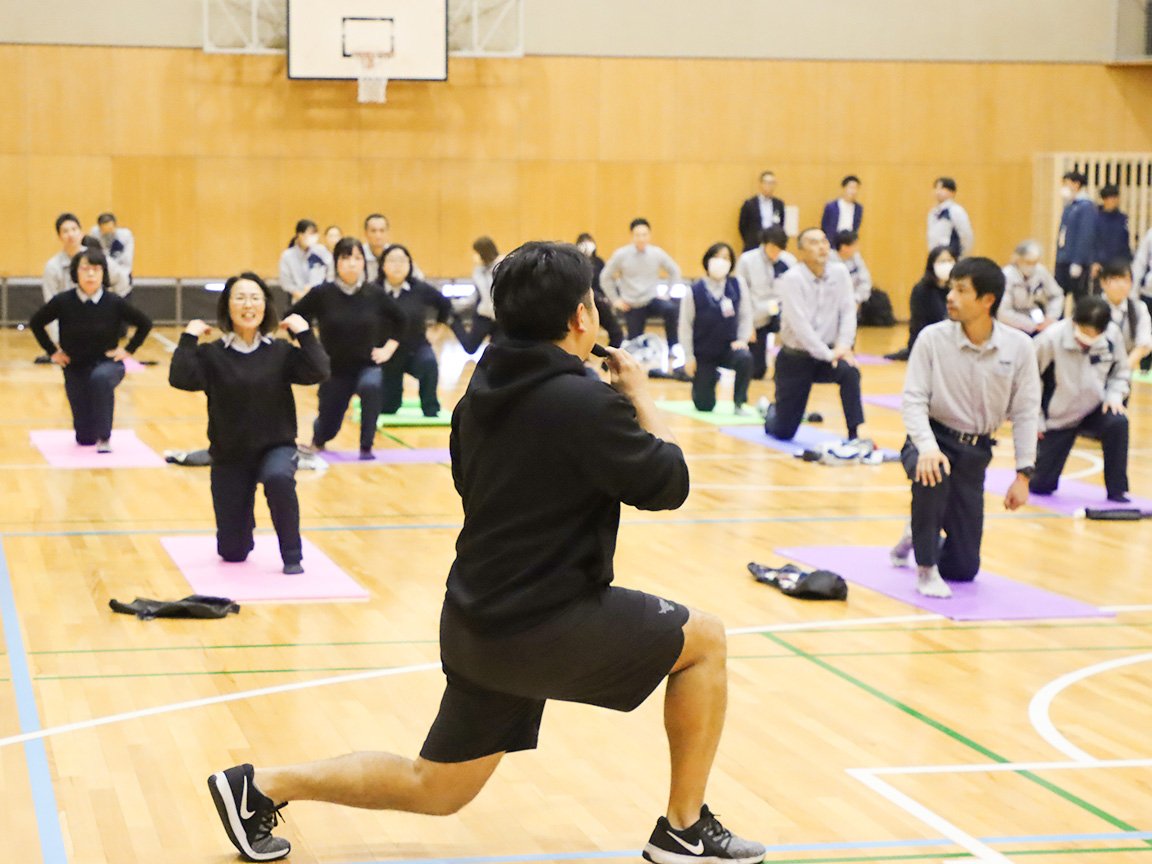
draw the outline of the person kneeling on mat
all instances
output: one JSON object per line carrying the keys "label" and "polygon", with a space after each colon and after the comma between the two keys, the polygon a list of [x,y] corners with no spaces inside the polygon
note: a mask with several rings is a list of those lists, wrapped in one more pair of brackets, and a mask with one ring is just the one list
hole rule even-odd
{"label": "person kneeling on mat", "polygon": [[277,328],[278,319],[268,287],[256,274],[248,272],[229,278],[217,304],[218,324],[223,338],[201,345],[197,339],[210,329],[206,321],[194,320],[188,324],[173,355],[169,375],[171,386],[186,391],[205,391],[208,402],[208,436],[212,461],[210,483],[217,528],[217,551],[226,562],[243,562],[254,547],[254,503],[257,484],[263,484],[286,574],[303,573],[299,507],[295,488],[297,419],[291,384],[319,384],[330,376],[330,360],[304,318],[292,314],[278,325],[296,338],[298,346],[270,336]]}
{"label": "person kneeling on mat", "polygon": [[494,271],[494,311],[507,339],[488,346],[453,414],[450,443],[453,477],[465,511],[441,616],[440,647],[447,684],[435,719],[417,760],[380,752],[362,752],[290,767],[236,766],[210,776],[207,784],[229,839],[249,859],[272,861],[290,853],[290,841],[271,834],[280,806],[297,799],[437,815],[455,814],[479,793],[506,753],[535,749],[546,700],[580,702],[623,711],[633,711],[667,678],[663,710],[673,768],[667,815],[660,816],[642,855],[657,864],[755,864],[765,857],[765,846],[739,838],[724,827],[704,803],[706,785],[722,730],[727,694],[725,629],[719,618],[656,596],[611,585],[621,503],[648,510],[678,509],[690,491],[685,457],[649,392],[646,372],[623,350],[606,348],[612,386],[586,374],[585,366],[600,328],[587,259],[572,245],[534,242],[514,250]]}
{"label": "person kneeling on mat", "polygon": [[697,411],[712,412],[716,403],[716,389],[720,366],[735,370],[734,398],[735,414],[742,415],[748,413],[744,406],[747,401],[753,360],[747,344],[754,336],[752,310],[746,287],[738,277],[730,274],[735,253],[728,244],[721,242],[712,245],[705,253],[703,260],[707,275],[693,283],[681,302],[679,317],[679,340],[685,353],[685,372],[692,377],[692,400]]}
{"label": "person kneeling on mat", "polygon": [[1037,360],[1044,385],[1035,477],[1030,482],[1031,492],[1048,495],[1056,490],[1061,473],[1077,436],[1085,434],[1098,438],[1102,444],[1106,493],[1109,501],[1127,502],[1128,483],[1127,468],[1129,425],[1124,403],[1129,393],[1131,376],[1123,336],[1112,321],[1109,303],[1101,297],[1081,297],[1076,301],[1072,319],[1061,320],[1036,338]]}
{"label": "person kneeling on mat", "polygon": [[951,597],[951,590],[944,580],[973,581],[980,567],[985,474],[992,455],[993,435],[1006,419],[1011,419],[1017,474],[1005,497],[1005,507],[1013,511],[1028,502],[1028,480],[1033,474],[1041,390],[1032,340],[1025,334],[994,319],[1006,285],[1001,267],[988,258],[962,259],[951,272],[947,301],[948,321],[931,324],[920,332],[910,355],[902,397],[902,415],[908,435],[900,457],[912,485],[911,520],[891,554],[893,565],[907,567],[909,554],[914,549],[919,593],[934,597]]}

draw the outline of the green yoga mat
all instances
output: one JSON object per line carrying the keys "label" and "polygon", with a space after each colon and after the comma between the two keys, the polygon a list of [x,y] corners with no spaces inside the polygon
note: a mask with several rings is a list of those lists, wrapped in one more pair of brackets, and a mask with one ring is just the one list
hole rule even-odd
{"label": "green yoga mat", "polygon": [[1145,383],[1152,383],[1152,372],[1147,372],[1136,370],[1132,375],[1132,379],[1134,382]]}
{"label": "green yoga mat", "polygon": [[[424,416],[418,399],[405,399],[397,414],[381,414],[377,422],[377,429],[393,427],[446,427],[451,425],[451,411],[441,408],[440,413],[435,417],[428,417]],[[360,419],[360,405],[358,397],[354,397],[351,408],[352,422],[357,424]]]}
{"label": "green yoga mat", "polygon": [[733,414],[734,408],[732,401],[718,401],[714,410],[710,412],[702,412],[697,410],[691,401],[659,401],[655,404],[665,411],[719,426],[750,425],[763,425],[764,421],[757,413],[752,405],[743,406],[749,413],[745,416]]}

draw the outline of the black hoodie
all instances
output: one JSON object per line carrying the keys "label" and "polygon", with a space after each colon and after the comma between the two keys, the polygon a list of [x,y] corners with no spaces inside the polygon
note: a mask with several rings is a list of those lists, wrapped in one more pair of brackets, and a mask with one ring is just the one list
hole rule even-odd
{"label": "black hoodie", "polygon": [[446,602],[477,631],[489,635],[506,635],[527,629],[562,611],[571,601],[600,591],[613,580],[613,559],[622,502],[646,510],[676,509],[689,493],[688,469],[680,448],[643,430],[631,401],[600,380],[588,377],[579,358],[550,343],[507,341],[490,345],[477,365],[466,393],[453,412],[450,444],[453,479],[463,502],[465,516],[447,586]]}

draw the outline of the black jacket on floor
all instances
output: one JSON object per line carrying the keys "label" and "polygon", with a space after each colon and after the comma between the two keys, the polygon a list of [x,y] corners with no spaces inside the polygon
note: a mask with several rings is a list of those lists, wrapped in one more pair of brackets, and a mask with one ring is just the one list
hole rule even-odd
{"label": "black jacket on floor", "polygon": [[446,601],[479,632],[498,636],[522,631],[560,612],[569,603],[611,583],[621,502],[646,510],[676,509],[689,493],[689,474],[682,450],[642,429],[631,401],[597,378],[588,377],[579,358],[550,343],[509,341],[490,345],[478,364],[466,392],[453,413],[450,443],[453,479],[464,504],[464,524],[457,541],[457,556],[448,578]]}

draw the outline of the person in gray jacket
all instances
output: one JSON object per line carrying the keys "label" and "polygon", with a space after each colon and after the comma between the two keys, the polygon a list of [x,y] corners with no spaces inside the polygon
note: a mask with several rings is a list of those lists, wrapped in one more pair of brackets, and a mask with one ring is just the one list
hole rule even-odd
{"label": "person in gray jacket", "polygon": [[1003,268],[1006,283],[1004,297],[996,317],[1002,322],[1032,336],[1043,331],[1062,317],[1064,305],[1064,292],[1040,261],[1042,250],[1039,243],[1034,240],[1025,240],[1016,249],[1012,262]]}
{"label": "person in gray jacket", "polygon": [[650,223],[645,218],[636,218],[630,225],[632,242],[616,250],[604,266],[600,276],[601,286],[614,307],[624,314],[628,339],[636,338],[644,332],[647,319],[654,314],[663,318],[669,351],[678,341],[678,311],[676,301],[659,296],[658,287],[661,271],[665,272],[669,288],[681,281],[681,270],[668,253],[650,243],[651,231]]}
{"label": "person in gray jacket", "polygon": [[1077,300],[1072,317],[1049,328],[1034,341],[1043,388],[1036,469],[1030,483],[1030,492],[1049,495],[1057,489],[1059,478],[1077,436],[1087,434],[1100,439],[1103,448],[1105,484],[1108,500],[1126,503],[1128,489],[1127,466],[1129,426],[1124,402],[1129,393],[1131,374],[1128,366],[1123,337],[1111,320],[1111,310],[1107,301],[1099,297],[1084,297]]}

